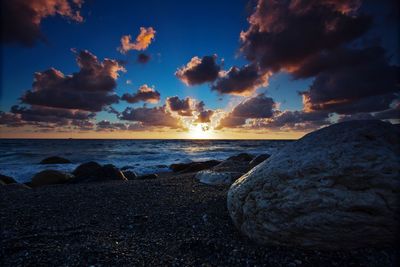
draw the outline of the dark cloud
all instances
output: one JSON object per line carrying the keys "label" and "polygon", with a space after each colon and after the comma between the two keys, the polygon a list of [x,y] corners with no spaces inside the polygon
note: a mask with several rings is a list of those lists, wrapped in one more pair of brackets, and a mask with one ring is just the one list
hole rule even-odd
{"label": "dark cloud", "polygon": [[5,0],[1,2],[1,20],[2,24],[1,29],[1,38],[3,43],[16,42],[26,46],[32,46],[39,40],[46,40],[40,29],[40,25],[42,20],[47,17],[58,15],[73,21],[79,22],[83,21],[79,10],[84,0],[75,0],[71,1],[67,0],[42,0],[38,1],[32,0]]}
{"label": "dark cloud", "polygon": [[307,1],[303,0],[293,1],[281,1],[259,0],[255,11],[249,19],[250,25],[249,29],[245,32],[241,32],[241,51],[249,61],[259,65],[263,71],[271,71],[276,72],[283,69],[288,71],[292,71],[296,69],[309,57],[319,53],[325,50],[330,50],[347,43],[359,37],[369,29],[372,21],[370,17],[365,15],[356,15],[355,13],[361,2],[357,0],[343,1],[324,0],[320,1],[315,0]]}
{"label": "dark cloud", "polygon": [[145,130],[145,127],[140,123],[126,123],[116,122],[112,122],[105,120],[103,120],[96,123],[96,130],[99,131],[111,131],[109,132],[116,131],[134,131]]}
{"label": "dark cloud", "polygon": [[160,93],[152,88],[145,84],[140,87],[136,93],[132,95],[133,94],[125,93],[120,99],[124,100],[129,103],[136,103],[142,101],[144,102],[155,103],[159,102],[160,98]]}
{"label": "dark cloud", "polygon": [[96,123],[96,130],[101,131],[114,131],[123,130],[127,130],[127,124],[123,123],[116,122],[112,122],[105,120],[103,120]]}
{"label": "dark cloud", "polygon": [[[192,99],[188,97],[184,99],[179,99],[179,97],[175,96],[173,97],[168,97],[166,101],[166,106],[170,111],[175,112],[182,116],[191,116],[193,115],[193,111],[195,111],[196,105],[195,100]],[[205,106],[203,105],[200,107],[202,108]]]}
{"label": "dark cloud", "polygon": [[192,58],[189,63],[176,71],[175,74],[181,81],[187,85],[196,85],[208,82],[212,82],[217,79],[219,71],[221,70],[221,66],[216,62],[217,58],[217,54],[212,56],[205,56],[201,59],[197,56]]}
{"label": "dark cloud", "polygon": [[83,131],[92,130],[94,129],[95,123],[93,121],[85,120],[72,120],[70,123],[70,124],[72,127],[72,128]]}
{"label": "dark cloud", "polygon": [[24,125],[24,124],[21,119],[19,114],[16,114],[8,112],[0,111],[0,125],[4,125],[10,127],[19,127]]}
{"label": "dark cloud", "polygon": [[15,105],[11,107],[11,113],[19,114],[21,119],[24,121],[49,122],[56,123],[60,122],[62,125],[64,121],[73,120],[88,120],[94,118],[95,114],[90,112],[78,110],[63,109],[57,108],[50,108],[38,106],[33,106],[29,108]]}
{"label": "dark cloud", "polygon": [[338,121],[341,122],[341,121],[358,120],[381,119],[379,120],[395,120],[400,121],[400,103],[397,103],[394,107],[381,111],[373,113],[359,113],[348,115],[342,115],[340,116]]}
{"label": "dark cloud", "polygon": [[26,126],[33,126],[37,128],[46,128],[50,129],[59,128],[71,128],[82,130],[87,130],[92,129],[94,124],[91,120],[95,117],[95,113],[85,111],[44,107],[38,106],[27,107],[14,105],[11,108],[10,112],[0,112],[0,125],[4,125],[9,127]]}
{"label": "dark cloud", "polygon": [[242,68],[234,67],[230,68],[229,71],[223,73],[221,77],[212,85],[211,89],[216,91],[221,94],[244,95],[250,95],[258,88],[262,86],[267,86],[269,74],[267,73],[261,74],[257,66],[252,64],[248,64]]}
{"label": "dark cloud", "polygon": [[145,64],[150,61],[151,58],[150,55],[148,55],[144,53],[139,53],[141,54],[138,54],[137,58],[137,62],[142,63],[140,64]]}
{"label": "dark cloud", "polygon": [[172,116],[167,110],[165,106],[161,107],[157,107],[151,108],[144,107],[136,108],[129,107],[124,110],[118,117],[119,119],[129,121],[133,121],[141,123],[146,127],[149,126],[162,127],[177,128],[181,128],[180,120]]}
{"label": "dark cloud", "polygon": [[313,112],[295,111],[291,111],[288,110],[284,111],[276,111],[272,117],[268,119],[264,120],[255,120],[251,122],[249,127],[254,129],[261,128],[274,130],[289,131],[309,131],[314,130],[321,127],[325,125],[329,125],[330,123],[328,120],[328,113],[324,112]]}
{"label": "dark cloud", "polygon": [[77,109],[92,111],[100,111],[106,106],[118,102],[119,97],[114,92],[116,85],[116,81],[121,71],[125,71],[124,67],[117,61],[105,58],[101,63],[96,56],[85,50],[80,52],[77,56],[77,63],[80,68],[79,72],[69,75],[65,75],[60,71],[53,68],[42,72],[36,72],[31,91],[29,89],[21,98],[21,102],[27,104],[58,108]]}
{"label": "dark cloud", "polygon": [[363,49],[342,49],[330,52],[329,54],[314,58],[304,65],[302,72],[297,72],[297,76],[301,77],[313,74],[317,75],[314,81],[308,90],[302,93],[305,109],[308,111],[322,110],[342,114],[348,114],[364,112],[374,112],[389,109],[392,102],[399,98],[400,80],[400,67],[389,65],[388,59],[385,55],[385,51],[380,47],[371,47]]}
{"label": "dark cloud", "polygon": [[276,105],[272,98],[268,97],[263,94],[260,94],[254,97],[249,98],[235,106],[232,111],[222,118],[217,128],[220,129],[225,127],[229,128],[241,126],[245,124],[247,119],[268,118],[272,117],[274,113],[277,106]]}
{"label": "dark cloud", "polygon": [[212,116],[215,112],[212,110],[204,110],[200,112],[199,113],[195,122],[200,123],[207,123],[211,122],[211,118]]}

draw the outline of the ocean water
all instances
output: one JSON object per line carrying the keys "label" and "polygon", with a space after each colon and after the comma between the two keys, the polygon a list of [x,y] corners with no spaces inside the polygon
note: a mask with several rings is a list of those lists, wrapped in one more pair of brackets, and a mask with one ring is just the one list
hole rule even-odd
{"label": "ocean water", "polygon": [[[138,174],[152,173],[162,171],[169,171],[168,166],[173,163],[196,161],[203,161],[213,159],[223,160],[230,156],[244,152],[256,155],[263,153],[273,154],[291,141],[279,140],[105,140],[55,139],[40,140],[36,139],[0,139],[0,173],[14,178],[19,182],[29,181],[35,173],[45,169],[53,169],[65,171],[71,171],[83,162],[95,161],[101,164],[113,164],[119,168],[127,166]],[[41,160],[50,156],[58,156],[65,157],[74,163],[68,164],[60,164],[44,165],[38,164]]]}

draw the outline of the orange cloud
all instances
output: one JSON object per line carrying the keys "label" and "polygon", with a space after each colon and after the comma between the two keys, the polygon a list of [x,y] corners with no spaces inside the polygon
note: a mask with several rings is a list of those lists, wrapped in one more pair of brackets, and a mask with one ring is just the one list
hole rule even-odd
{"label": "orange cloud", "polygon": [[131,43],[132,39],[131,35],[126,35],[122,36],[121,41],[121,45],[118,49],[121,53],[125,54],[129,51],[132,50],[136,50],[141,51],[147,49],[147,48],[151,43],[155,37],[156,32],[152,27],[144,28],[146,27],[141,27],[140,29],[140,33],[136,38],[135,42]]}

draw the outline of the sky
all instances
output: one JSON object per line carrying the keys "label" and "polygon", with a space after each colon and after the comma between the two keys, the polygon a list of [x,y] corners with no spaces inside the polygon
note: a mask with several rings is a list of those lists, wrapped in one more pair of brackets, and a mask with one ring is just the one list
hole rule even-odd
{"label": "sky", "polygon": [[330,124],[355,119],[378,119],[399,123],[399,18],[397,1],[325,0],[302,0],[274,1],[270,0],[200,1],[156,1],[32,0],[2,1],[0,117],[0,138],[156,138],[277,139],[293,139]]}

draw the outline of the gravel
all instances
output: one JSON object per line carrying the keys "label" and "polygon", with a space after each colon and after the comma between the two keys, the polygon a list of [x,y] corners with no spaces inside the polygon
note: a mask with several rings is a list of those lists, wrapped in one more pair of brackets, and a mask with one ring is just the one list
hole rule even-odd
{"label": "gravel", "polygon": [[45,186],[33,189],[0,186],[0,225],[1,229],[0,266],[241,266],[396,266],[396,248],[388,248],[364,249],[348,251],[330,251],[304,250],[297,248],[261,246],[244,237],[233,225],[226,209],[226,194],[229,186],[210,186],[201,184],[193,178],[194,174],[177,174],[163,173],[157,179],[147,180],[117,181],[97,183]]}

